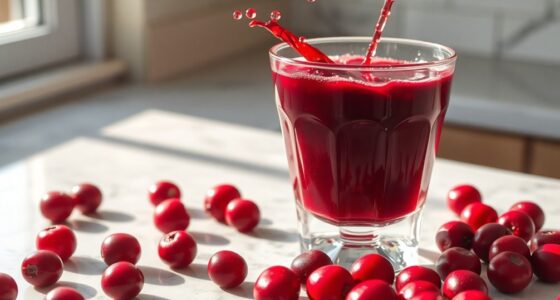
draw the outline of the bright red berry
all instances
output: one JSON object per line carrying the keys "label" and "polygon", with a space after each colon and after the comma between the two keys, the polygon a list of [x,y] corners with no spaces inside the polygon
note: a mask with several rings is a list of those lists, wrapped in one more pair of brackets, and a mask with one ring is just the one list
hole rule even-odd
{"label": "bright red berry", "polygon": [[481,274],[481,264],[479,259],[474,253],[463,248],[458,247],[454,247],[447,250],[441,254],[438,258],[436,262],[436,268],[439,274],[442,278],[446,278],[451,272],[458,270],[468,270],[473,272],[477,274]]}
{"label": "bright red berry", "polygon": [[486,294],[488,293],[488,289],[486,284],[482,278],[477,274],[467,270],[458,270],[449,274],[445,280],[442,289],[444,295],[449,298],[453,298],[458,294],[464,291],[473,290],[478,290],[483,292]]}
{"label": "bright red berry", "polygon": [[468,291],[463,291],[451,299],[454,300],[491,300],[491,298],[485,293],[481,291],[477,290],[470,290]]}
{"label": "bright red berry", "polygon": [[407,284],[411,282],[418,281],[426,281],[430,282],[435,285],[439,289],[441,286],[441,279],[437,272],[432,269],[422,266],[411,266],[404,269],[397,275],[395,283],[395,287],[398,292]]}
{"label": "bright red berry", "polygon": [[65,221],[71,214],[74,207],[74,200],[68,195],[64,193],[60,192],[53,191],[46,194],[41,198],[40,205],[40,210],[44,217],[50,220],[54,223],[61,223]]}
{"label": "bright red berry", "polygon": [[46,228],[39,232],[36,238],[36,248],[39,250],[48,250],[53,252],[57,254],[64,261],[70,258],[75,251],[77,246],[77,241],[76,237],[74,233],[71,229],[64,225],[55,225]]}
{"label": "bright red berry", "polygon": [[220,251],[214,254],[210,259],[208,265],[208,274],[211,280],[223,289],[238,287],[244,281],[247,275],[248,269],[246,262],[240,255],[234,252],[225,250],[226,251]]}
{"label": "bright red berry", "polygon": [[535,226],[535,231],[539,231],[543,226],[545,222],[545,214],[541,207],[534,202],[526,201],[522,201],[514,204],[510,209],[510,211],[520,211],[526,213],[532,220]]}
{"label": "bright red berry", "polygon": [[497,222],[503,225],[512,231],[514,236],[519,236],[527,242],[530,240],[535,233],[535,226],[531,218],[526,214],[520,211],[509,211],[501,215]]}
{"label": "bright red berry", "polygon": [[490,223],[494,223],[498,218],[497,212],[491,207],[485,204],[481,203],[472,203],[465,207],[461,213],[460,217],[462,221],[468,224],[475,230],[486,224]]}
{"label": "bright red berry", "polygon": [[452,221],[448,222],[441,226],[436,234],[436,243],[438,247],[442,252],[450,248],[455,247],[461,247],[469,250],[471,249],[474,237],[474,232],[472,228],[467,224],[459,221]]}
{"label": "bright red berry", "polygon": [[231,200],[226,208],[225,217],[227,224],[235,228],[241,232],[248,232],[253,230],[258,224],[260,220],[260,211],[257,205],[252,201],[245,199],[239,199]]}
{"label": "bright red berry", "polygon": [[368,280],[358,284],[352,288],[348,294],[345,299],[348,300],[369,300],[373,299],[394,300],[399,300],[399,298],[393,289],[389,284],[384,281],[380,280]]}
{"label": "bright red berry", "polygon": [[132,264],[136,264],[140,258],[141,254],[141,247],[138,241],[134,236],[124,233],[117,233],[111,235],[104,239],[101,248],[101,255],[106,264],[109,266],[117,262],[123,261],[128,262]]}
{"label": "bright red berry", "polygon": [[172,182],[166,181],[160,181],[151,185],[148,190],[148,197],[153,206],[157,206],[162,202],[168,199],[174,198],[181,199],[181,192],[178,186]]}
{"label": "bright red berry", "polygon": [[310,300],[337,300],[344,299],[349,292],[354,287],[355,283],[350,273],[344,268],[338,265],[327,265],[315,270],[308,278],[306,285],[306,290]]}
{"label": "bright red berry", "polygon": [[441,294],[440,292],[428,291],[424,291],[413,297],[409,300],[449,300],[448,298],[442,295]]}
{"label": "bright red berry", "polygon": [[415,296],[427,291],[439,292],[439,288],[435,285],[432,283],[428,281],[424,281],[420,280],[421,281],[416,281],[410,282],[400,289],[399,293],[401,297],[402,298],[407,300],[412,298]]}
{"label": "bright red berry", "polygon": [[205,211],[218,221],[223,222],[225,221],[226,208],[230,201],[242,197],[238,189],[232,185],[227,184],[223,184],[214,187],[207,192],[204,201],[204,207]]}
{"label": "bright red berry", "polygon": [[158,245],[158,254],[162,261],[167,264],[172,268],[184,268],[191,264],[195,258],[197,253],[197,244],[191,235],[184,231],[173,231],[162,237]]}
{"label": "bright red berry", "polygon": [[353,264],[350,269],[352,276],[356,282],[359,282],[373,279],[377,279],[385,281],[389,284],[393,284],[394,278],[394,270],[390,262],[384,257],[380,255],[376,254],[369,254],[361,257],[356,260]]}
{"label": "bright red berry", "polygon": [[513,235],[504,236],[496,240],[492,245],[489,252],[489,259],[491,262],[494,257],[503,252],[508,251],[518,253],[522,255],[528,259],[530,259],[530,252],[529,248],[524,240],[518,237]]}
{"label": "bright red berry", "polygon": [[10,276],[8,274],[0,273],[0,300],[16,300],[18,293],[18,288],[16,283],[14,279]]}
{"label": "bright red berry", "polygon": [[534,273],[537,277],[543,281],[553,283],[560,282],[560,245],[554,244],[545,244],[534,251],[531,257],[531,261]]}
{"label": "bright red berry", "polygon": [[39,288],[50,286],[56,283],[62,275],[63,271],[63,263],[59,256],[55,252],[44,250],[40,250],[31,254],[24,259],[22,263],[21,270],[24,279],[32,285]]}
{"label": "bright red berry", "polygon": [[185,230],[189,225],[190,221],[190,217],[183,203],[178,199],[169,199],[162,202],[156,207],[153,218],[155,226],[164,233],[167,233],[178,230]]}
{"label": "bright red berry", "polygon": [[76,206],[82,213],[87,214],[94,213],[100,205],[102,201],[102,194],[99,188],[93,184],[87,183],[83,183],[73,187],[71,196],[74,200]]}
{"label": "bright red berry", "polygon": [[534,251],[539,247],[546,244],[559,244],[560,246],[560,230],[544,230],[536,233],[533,237],[530,242],[531,251]]}
{"label": "bright red berry", "polygon": [[482,226],[476,231],[474,238],[473,245],[472,249],[477,256],[486,263],[489,262],[489,251],[492,243],[500,237],[512,234],[510,230],[504,226],[500,224],[494,223],[490,223]]}
{"label": "bright red berry", "polygon": [[487,275],[490,282],[499,290],[504,293],[516,293],[521,291],[529,285],[532,279],[533,275],[531,264],[526,257],[518,253],[506,251],[499,254],[492,258],[488,267]]}
{"label": "bright red berry", "polygon": [[111,265],[102,273],[101,285],[104,292],[111,298],[120,300],[135,298],[141,291],[144,284],[144,276],[140,269],[130,263],[122,261]]}
{"label": "bright red berry", "polygon": [[72,288],[66,287],[57,287],[49,292],[46,297],[46,300],[85,300],[85,299],[79,292]]}
{"label": "bright red berry", "polygon": [[480,193],[474,186],[470,185],[460,185],[453,188],[448,192],[447,199],[447,204],[450,209],[458,215],[460,215],[463,209],[468,205],[474,203],[478,203],[482,201],[482,197]]}
{"label": "bright red berry", "polygon": [[311,273],[320,267],[333,264],[332,260],[328,255],[323,252],[319,250],[310,250],[300,254],[293,260],[291,264],[291,268],[298,276],[302,284],[306,283],[308,278]]}
{"label": "bright red berry", "polygon": [[258,278],[253,288],[253,296],[255,300],[295,300],[299,299],[300,287],[299,277],[291,270],[282,266],[273,266],[263,271]]}

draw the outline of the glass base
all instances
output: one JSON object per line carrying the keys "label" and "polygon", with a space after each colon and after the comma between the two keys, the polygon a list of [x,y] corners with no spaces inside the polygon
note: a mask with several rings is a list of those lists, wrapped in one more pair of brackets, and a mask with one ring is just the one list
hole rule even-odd
{"label": "glass base", "polygon": [[296,203],[301,247],[302,251],[314,249],[320,250],[329,255],[334,262],[345,267],[349,267],[360,257],[366,254],[377,253],[387,258],[392,264],[396,272],[409,266],[418,264],[418,244],[423,206],[418,208],[415,212],[393,223],[377,226],[358,226],[340,227],[329,224],[317,218],[303,209],[297,200]]}

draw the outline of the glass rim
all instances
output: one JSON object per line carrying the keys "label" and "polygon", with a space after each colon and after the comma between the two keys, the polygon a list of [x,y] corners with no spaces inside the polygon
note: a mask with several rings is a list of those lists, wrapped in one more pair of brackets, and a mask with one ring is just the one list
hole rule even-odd
{"label": "glass rim", "polygon": [[[359,65],[353,65],[334,63],[312,62],[285,57],[278,54],[279,51],[290,47],[287,43],[283,42],[275,45],[268,51],[271,59],[291,65],[311,67],[319,69],[336,70],[380,71],[388,72],[389,71],[399,71],[414,70],[429,67],[433,67],[445,65],[456,62],[457,56],[456,52],[451,48],[440,44],[411,39],[399,38],[385,37],[380,39],[380,43],[388,43],[415,45],[433,48],[441,49],[450,55],[440,60],[425,62],[408,62],[396,64],[387,64],[371,66]],[[329,43],[333,44],[345,42],[358,42],[371,43],[371,37],[361,36],[350,36],[346,37],[325,37],[306,40],[312,46]]]}

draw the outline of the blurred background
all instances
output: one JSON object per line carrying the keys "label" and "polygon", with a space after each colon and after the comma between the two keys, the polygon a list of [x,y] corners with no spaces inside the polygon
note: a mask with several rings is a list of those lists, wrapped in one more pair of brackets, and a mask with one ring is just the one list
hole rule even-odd
{"label": "blurred background", "polygon": [[[382,4],[381,0],[318,0],[313,3],[303,0],[260,0],[256,1],[192,0],[0,0],[0,165],[6,165],[81,135],[94,135],[105,126],[146,110],[156,109],[278,131],[278,126],[268,65],[267,50],[275,41],[261,29],[248,29],[247,20],[233,21],[232,11],[256,7],[258,18],[266,19],[273,9],[282,11],[282,23],[305,37],[341,35],[370,35]],[[450,159],[510,170],[560,178],[560,0],[397,0],[384,35],[425,40],[445,44],[458,50],[459,58],[450,109],[442,139],[439,156]]]}

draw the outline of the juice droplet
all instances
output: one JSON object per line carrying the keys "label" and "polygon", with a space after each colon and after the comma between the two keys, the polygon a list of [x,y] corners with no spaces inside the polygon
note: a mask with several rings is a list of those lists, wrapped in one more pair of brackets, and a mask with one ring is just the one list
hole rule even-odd
{"label": "juice droplet", "polygon": [[246,17],[250,19],[252,19],[256,18],[257,14],[256,10],[253,8],[248,8],[245,13]]}
{"label": "juice droplet", "polygon": [[279,21],[280,20],[282,16],[280,11],[276,10],[275,10],[271,12],[270,17],[271,19],[275,21]]}
{"label": "juice droplet", "polygon": [[233,19],[236,20],[241,20],[243,16],[242,12],[238,10],[235,10],[233,13]]}

